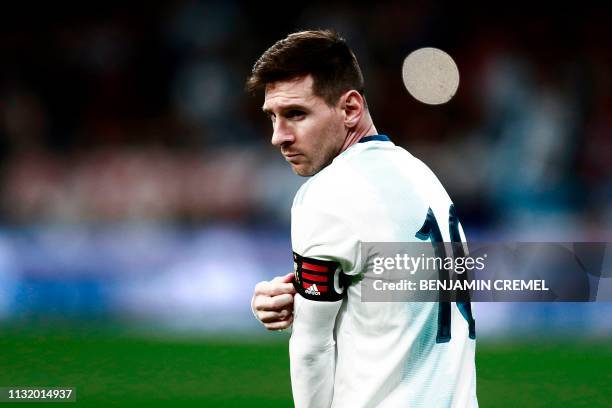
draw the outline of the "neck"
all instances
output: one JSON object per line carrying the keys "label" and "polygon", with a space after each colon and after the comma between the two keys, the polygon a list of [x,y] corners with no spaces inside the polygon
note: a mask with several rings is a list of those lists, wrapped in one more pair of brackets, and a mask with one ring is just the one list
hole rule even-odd
{"label": "neck", "polygon": [[346,135],[345,140],[339,152],[340,153],[344,152],[348,148],[357,143],[364,137],[378,134],[378,133],[368,112],[359,123],[353,128],[348,130]]}

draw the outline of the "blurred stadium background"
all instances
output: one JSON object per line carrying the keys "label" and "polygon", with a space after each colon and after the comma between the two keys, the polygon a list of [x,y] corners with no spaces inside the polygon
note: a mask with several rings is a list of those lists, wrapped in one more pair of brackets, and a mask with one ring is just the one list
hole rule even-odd
{"label": "blurred stadium background", "polygon": [[[334,27],[350,41],[365,72],[368,101],[377,128],[432,167],[454,199],[469,240],[545,241],[610,241],[612,177],[612,34],[609,9],[587,8],[582,2],[553,10],[531,4],[477,2],[471,6],[433,2],[397,2],[359,7],[349,2],[307,2],[300,5],[185,1],[122,4],[96,1],[68,7],[24,1],[3,8],[0,21],[0,386],[75,385],[80,406],[107,403],[201,406],[291,406],[286,334],[266,333],[253,319],[248,305],[254,283],[292,270],[288,214],[294,193],[302,182],[269,144],[270,125],[260,111],[263,97],[243,94],[243,83],[259,53],[292,30]],[[602,406],[609,404],[612,355],[612,306],[608,303],[568,304],[477,304],[479,397],[483,406]],[[423,46],[437,46],[455,57],[462,78],[458,93],[452,102],[435,108],[417,103],[403,88],[400,65],[409,52]]]}

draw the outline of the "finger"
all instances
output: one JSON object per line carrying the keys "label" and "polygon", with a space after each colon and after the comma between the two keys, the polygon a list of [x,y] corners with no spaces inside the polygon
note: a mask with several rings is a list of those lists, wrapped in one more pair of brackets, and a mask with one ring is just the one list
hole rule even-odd
{"label": "finger", "polygon": [[293,317],[291,316],[290,318],[284,321],[263,324],[269,330],[282,330],[286,329],[291,326],[291,325],[293,321]]}
{"label": "finger", "polygon": [[290,294],[292,295],[296,293],[295,289],[292,283],[271,283],[268,294],[270,295],[268,296],[276,296],[284,294]]}
{"label": "finger", "polygon": [[294,276],[294,272],[290,272],[283,276],[278,276],[272,279],[272,282],[275,282],[288,283],[292,282]]}
{"label": "finger", "polygon": [[286,309],[284,309],[278,312],[276,311],[262,311],[257,313],[259,320],[264,323],[272,323],[287,320],[292,314],[292,312]]}
{"label": "finger", "polygon": [[267,281],[261,281],[256,284],[254,290],[254,295],[268,295],[271,283]]}
{"label": "finger", "polygon": [[264,295],[256,295],[253,297],[252,304],[252,309],[258,314],[259,310],[260,311],[266,310],[266,306],[267,307],[265,303],[267,302],[269,297]]}
{"label": "finger", "polygon": [[279,312],[283,309],[291,309],[293,302],[293,295],[286,294],[271,297],[260,295],[255,298],[254,303],[254,309],[257,311],[275,311]]}
{"label": "finger", "polygon": [[284,294],[272,297],[263,295],[258,295],[254,297],[252,306],[253,310],[257,312],[262,311],[274,311],[279,312],[283,309],[293,310],[293,295],[289,294]]}
{"label": "finger", "polygon": [[[294,294],[296,293],[292,283],[284,282],[285,277],[277,277],[270,281],[262,281],[256,284],[254,291],[254,295],[259,295],[274,296],[285,293]],[[293,273],[285,275],[293,277]]]}
{"label": "finger", "polygon": [[268,298],[267,302],[265,302],[268,306],[267,310],[272,311],[276,311],[280,312],[283,309],[293,309],[293,303],[294,299],[293,295],[289,294],[282,294]]}

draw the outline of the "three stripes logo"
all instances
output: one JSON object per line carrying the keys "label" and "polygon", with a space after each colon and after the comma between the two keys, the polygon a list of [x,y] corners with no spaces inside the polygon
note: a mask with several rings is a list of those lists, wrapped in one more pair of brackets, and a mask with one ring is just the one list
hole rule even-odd
{"label": "three stripes logo", "polygon": [[322,293],[319,292],[317,287],[316,284],[312,284],[312,285],[307,288],[306,288],[305,292],[309,294],[318,296]]}

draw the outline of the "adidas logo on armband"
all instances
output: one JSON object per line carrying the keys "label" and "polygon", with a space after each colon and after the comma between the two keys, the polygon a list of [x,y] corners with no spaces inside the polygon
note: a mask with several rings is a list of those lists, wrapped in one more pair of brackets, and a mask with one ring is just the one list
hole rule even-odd
{"label": "adidas logo on armband", "polygon": [[318,289],[316,285],[317,284],[314,284],[312,285],[306,289],[305,288],[305,293],[312,295],[319,295],[321,294]]}

